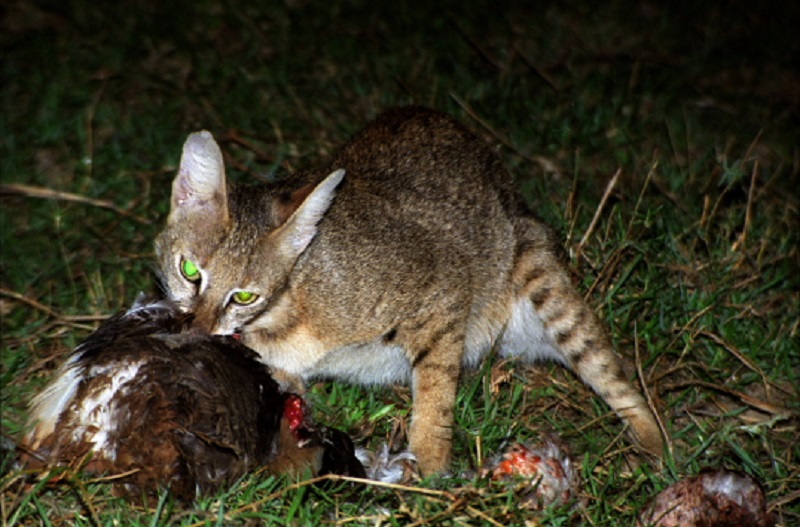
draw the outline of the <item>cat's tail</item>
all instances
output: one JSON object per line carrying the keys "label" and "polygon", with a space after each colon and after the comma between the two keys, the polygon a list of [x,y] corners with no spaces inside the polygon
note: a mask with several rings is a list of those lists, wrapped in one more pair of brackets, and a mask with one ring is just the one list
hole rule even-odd
{"label": "cat's tail", "polygon": [[653,413],[642,395],[625,376],[620,358],[616,353],[606,332],[599,319],[574,287],[568,269],[559,260],[549,231],[531,228],[524,243],[518,245],[513,278],[514,289],[517,293],[511,316],[505,332],[502,349],[509,355],[517,355],[529,360],[544,358],[555,360],[570,368],[586,384],[602,397],[613,410],[629,424],[631,433],[645,451],[658,457],[663,456],[663,442],[660,430]]}

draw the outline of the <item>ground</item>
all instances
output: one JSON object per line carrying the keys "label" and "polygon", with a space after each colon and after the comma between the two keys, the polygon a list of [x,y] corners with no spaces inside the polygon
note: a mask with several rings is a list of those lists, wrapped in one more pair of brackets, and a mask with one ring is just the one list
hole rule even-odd
{"label": "ground", "polygon": [[[245,181],[318,163],[379,111],[396,104],[421,103],[453,114],[497,147],[533,209],[557,229],[579,286],[604,319],[621,354],[630,360],[630,377],[643,384],[669,435],[670,454],[663,468],[636,462],[617,419],[580,382],[554,365],[525,366],[494,361],[464,378],[457,417],[455,478],[436,478],[404,488],[320,488],[256,475],[189,510],[178,507],[167,493],[147,511],[112,498],[107,485],[67,469],[59,486],[3,466],[1,509],[4,525],[302,525],[326,523],[364,525],[631,525],[637,512],[657,491],[708,466],[740,470],[760,480],[781,526],[800,523],[800,449],[798,428],[800,361],[800,74],[796,66],[800,10],[791,4],[612,2],[393,2],[290,0],[282,2],[140,1],[116,3],[11,0],[4,4],[1,34],[0,193],[0,314],[2,318],[2,440],[8,446],[23,432],[27,400],[43,386],[66,355],[103,318],[129,305],[140,290],[155,292],[152,242],[167,213],[171,182],[186,134],[205,127],[220,140],[232,177]],[[510,440],[536,440],[544,433],[556,434],[568,445],[580,468],[584,506],[576,510],[518,511],[512,490],[494,487],[468,473]],[[347,430],[360,443],[374,447],[407,424],[410,394],[405,388],[368,389],[320,383],[310,394],[318,420]]]}

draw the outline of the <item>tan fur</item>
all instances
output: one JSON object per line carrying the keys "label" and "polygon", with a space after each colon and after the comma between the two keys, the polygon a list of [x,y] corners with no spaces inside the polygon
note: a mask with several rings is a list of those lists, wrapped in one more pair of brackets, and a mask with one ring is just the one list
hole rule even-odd
{"label": "tan fur", "polygon": [[[455,398],[462,365],[476,365],[496,344],[502,356],[556,360],[574,371],[629,423],[632,432],[646,451],[660,456],[663,442],[653,416],[641,395],[628,382],[602,325],[573,286],[550,229],[528,210],[496,156],[485,144],[459,123],[434,111],[413,107],[392,110],[377,118],[344,147],[323,170],[298,173],[285,182],[249,187],[226,183],[220,151],[207,132],[192,134],[187,140],[173,192],[172,208],[166,227],[157,239],[156,249],[167,293],[185,309],[196,312],[196,323],[205,330],[226,334],[242,331],[243,341],[258,352],[268,364],[304,381],[326,378],[366,384],[411,382],[415,404],[409,441],[424,474],[442,471],[449,466]],[[179,272],[182,258],[197,265],[203,279],[191,283]],[[247,306],[234,302],[237,290],[259,295]]]}

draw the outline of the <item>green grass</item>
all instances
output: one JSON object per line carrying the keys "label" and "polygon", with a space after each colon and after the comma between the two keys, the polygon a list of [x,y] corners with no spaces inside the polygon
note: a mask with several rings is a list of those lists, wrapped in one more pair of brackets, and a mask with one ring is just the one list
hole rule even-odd
{"label": "green grass", "polygon": [[[67,199],[43,199],[7,186],[1,196],[2,436],[13,439],[23,431],[26,403],[100,317],[128,306],[139,290],[154,291],[152,241],[167,212],[171,181],[186,134],[207,127],[221,140],[234,178],[295,169],[318,162],[380,110],[395,104],[420,103],[454,114],[495,144],[534,209],[559,231],[579,282],[607,323],[619,350],[638,365],[670,434],[673,455],[663,468],[627,466],[619,421],[573,377],[553,365],[490,364],[463,379],[457,416],[456,471],[470,470],[510,439],[536,439],[543,431],[557,434],[568,444],[582,472],[585,506],[573,521],[590,525],[631,525],[638,509],[658,490],[707,466],[738,469],[761,480],[782,526],[800,522],[798,425],[800,362],[799,145],[797,7],[771,9],[719,2],[697,6],[616,1],[596,7],[570,2],[526,8],[514,1],[410,3],[288,1],[262,3],[210,2],[55,3],[16,1],[7,8],[2,28],[0,166],[3,184],[23,184],[109,202],[116,210]],[[258,476],[249,477],[228,492],[182,510],[167,497],[144,511],[112,498],[108,486],[76,473],[56,487],[4,470],[0,508],[5,525],[227,525],[347,523],[351,525],[489,525],[488,517],[503,525],[569,525],[574,513],[556,510],[536,515],[515,510],[514,493],[468,477],[425,481],[416,489],[317,487]],[[316,386],[311,395],[318,419],[349,431],[358,442],[375,445],[408,420],[410,395],[406,388],[365,389],[327,384]],[[622,173],[603,208],[598,205],[616,169]],[[598,221],[581,244],[598,209]]]}

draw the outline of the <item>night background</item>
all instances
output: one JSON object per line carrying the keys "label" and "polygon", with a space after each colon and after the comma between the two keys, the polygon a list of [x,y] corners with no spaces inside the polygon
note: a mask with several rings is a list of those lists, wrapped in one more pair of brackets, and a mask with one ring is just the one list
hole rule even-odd
{"label": "night background", "polygon": [[[497,360],[464,377],[459,397],[453,478],[435,478],[404,489],[307,486],[258,473],[187,511],[165,494],[147,510],[112,497],[107,486],[70,468],[59,484],[13,468],[9,455],[3,462],[1,511],[4,525],[492,525],[632,525],[640,508],[662,489],[707,467],[735,469],[760,481],[779,526],[800,523],[800,392],[800,67],[800,5],[792,2],[510,2],[325,2],[310,0],[275,2],[45,2],[11,0],[0,5],[0,173],[2,362],[0,371],[3,445],[12,445],[25,430],[26,402],[46,384],[66,356],[103,318],[129,306],[139,291],[156,292],[152,242],[167,215],[171,185],[185,137],[197,129],[211,130],[225,154],[229,177],[250,182],[318,164],[383,109],[414,102],[454,115],[496,147],[534,211],[555,228],[565,247],[577,284],[607,324],[619,352],[631,361],[630,376],[643,382],[669,433],[670,454],[663,468],[635,461],[617,418],[571,374],[552,364],[529,366]],[[519,510],[513,488],[497,488],[469,473],[511,441],[534,441],[544,433],[556,434],[569,446],[582,476],[582,505],[535,512]],[[320,383],[310,393],[317,420],[346,430],[358,444],[375,447],[407,423],[411,396],[406,387],[372,389]],[[621,174],[604,202],[602,197],[617,170]]]}

